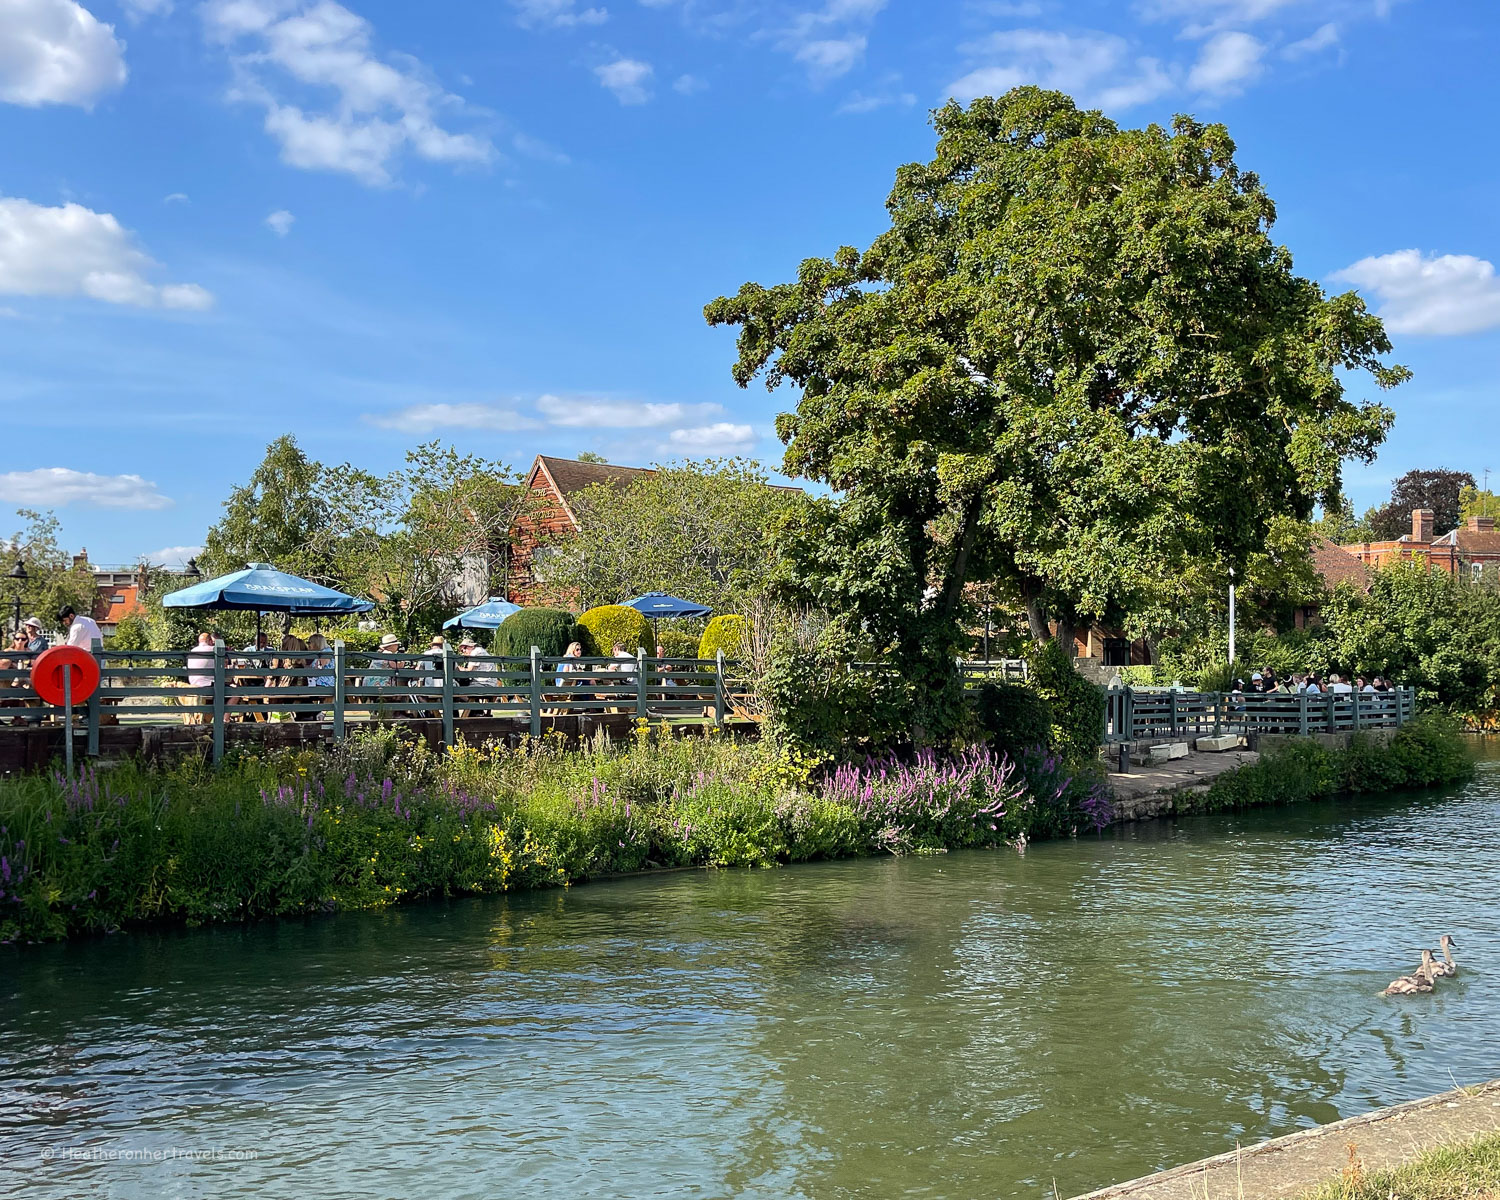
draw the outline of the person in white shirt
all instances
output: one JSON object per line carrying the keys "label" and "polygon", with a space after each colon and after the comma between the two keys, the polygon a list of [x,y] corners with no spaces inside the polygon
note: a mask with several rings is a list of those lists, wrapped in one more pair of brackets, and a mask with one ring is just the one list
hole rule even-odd
{"label": "person in white shirt", "polygon": [[95,640],[102,641],[102,634],[98,625],[91,617],[78,615],[73,607],[69,605],[60,609],[57,615],[58,622],[66,631],[66,645],[77,646],[91,651]]}
{"label": "person in white shirt", "polygon": [[1344,694],[1351,693],[1353,689],[1351,685],[1347,682],[1343,681],[1339,675],[1334,674],[1330,677],[1329,692],[1333,693]]}
{"label": "person in white shirt", "polygon": [[[489,654],[476,640],[472,635],[465,635],[458,647],[459,653],[464,660],[457,682],[462,686],[493,686],[495,665]],[[476,706],[464,710],[469,715],[480,715],[485,710]]]}
{"label": "person in white shirt", "polygon": [[[215,647],[213,634],[207,630],[198,635],[197,643],[186,657],[188,695],[183,697],[183,704],[189,706],[209,706],[213,703],[212,692],[214,680]],[[185,724],[205,724],[205,713],[189,713],[185,718]]]}

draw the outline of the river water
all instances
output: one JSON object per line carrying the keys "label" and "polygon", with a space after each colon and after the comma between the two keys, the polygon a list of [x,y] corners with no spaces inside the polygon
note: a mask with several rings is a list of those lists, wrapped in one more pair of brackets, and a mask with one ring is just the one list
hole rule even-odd
{"label": "river water", "polygon": [[[955,1197],[1063,1196],[1302,1127],[1500,1074],[1500,754],[1492,747],[1473,786],[1444,794],[1375,798],[1146,825],[1012,851],[810,865],[769,872],[685,873],[498,899],[415,905],[397,911],[9,950],[0,955],[0,1195],[22,1197]],[[1463,971],[1432,995],[1392,1001],[1375,994],[1444,931],[1455,935]]]}

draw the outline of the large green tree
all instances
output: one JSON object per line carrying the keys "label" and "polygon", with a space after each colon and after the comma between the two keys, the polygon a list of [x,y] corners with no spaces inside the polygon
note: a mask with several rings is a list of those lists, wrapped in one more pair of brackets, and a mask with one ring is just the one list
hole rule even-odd
{"label": "large green tree", "polygon": [[837,495],[815,504],[785,540],[788,586],[836,611],[846,611],[893,647],[897,663],[915,686],[917,727],[931,735],[951,726],[959,708],[953,654],[961,641],[960,608],[966,581],[1001,581],[1023,606],[1037,640],[1092,617],[1165,627],[1211,575],[1216,588],[1261,549],[1273,517],[1309,518],[1317,501],[1337,493],[1343,459],[1371,459],[1392,418],[1387,408],[1347,398],[1340,372],[1364,369],[1386,387],[1408,374],[1380,360],[1391,349],[1382,326],[1354,293],[1331,297],[1293,271],[1290,253],[1269,236],[1276,209],[1255,175],[1238,168],[1227,129],[1179,116],[1171,128],[1124,129],[1060,94],[1029,87],[936,112],[936,157],[900,168],[887,203],[891,226],[863,253],[851,247],[803,262],[795,280],[768,288],[752,283],[706,307],[709,322],[740,326],[735,379],[800,388],[797,410],[777,418],[788,473],[827,482]]}
{"label": "large green tree", "polygon": [[[24,582],[10,583],[0,594],[0,598],[9,603],[19,593],[23,619],[34,614],[49,628],[55,627],[55,613],[66,604],[85,615],[93,610],[96,583],[88,563],[74,563],[72,554],[60,544],[60,524],[54,513],[22,508],[16,510],[23,526],[12,534],[0,571],[8,571],[19,559],[27,576]],[[14,614],[7,613],[0,622],[8,621]]]}

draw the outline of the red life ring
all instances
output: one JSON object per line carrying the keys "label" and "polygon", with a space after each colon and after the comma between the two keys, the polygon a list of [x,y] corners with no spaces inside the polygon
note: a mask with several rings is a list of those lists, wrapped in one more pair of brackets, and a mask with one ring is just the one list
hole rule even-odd
{"label": "red life ring", "polygon": [[48,649],[38,656],[31,670],[31,682],[34,690],[46,703],[59,706],[64,703],[64,672],[71,672],[71,700],[75,705],[86,700],[96,689],[100,681],[99,663],[81,647],[64,645]]}

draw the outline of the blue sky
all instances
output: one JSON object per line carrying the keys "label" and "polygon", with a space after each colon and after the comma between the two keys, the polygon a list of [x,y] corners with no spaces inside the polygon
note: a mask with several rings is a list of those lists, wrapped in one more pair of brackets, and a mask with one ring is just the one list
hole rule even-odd
{"label": "blue sky", "polygon": [[229,487],[249,475],[269,439],[290,430],[313,456],[388,470],[408,446],[435,436],[511,464],[589,449],[633,465],[688,454],[740,452],[779,461],[771,420],[792,398],[732,385],[733,332],[706,328],[701,306],[746,280],[781,282],[802,258],[873,238],[896,166],[931,154],[930,108],[1025,81],[1058,87],[1132,125],[1186,111],[1230,125],[1243,164],[1263,176],[1299,270],[1338,290],[1355,285],[1384,315],[1415,380],[1389,396],[1399,419],[1377,465],[1350,467],[1349,490],[1360,508],[1384,497],[1391,477],[1415,465],[1500,471],[1492,396],[1500,337],[1494,67],[1500,13],[1491,3],[1406,0],[497,0],[419,4],[363,0],[0,0],[0,512],[24,503],[58,510],[67,542],[108,563],[198,544]]}

